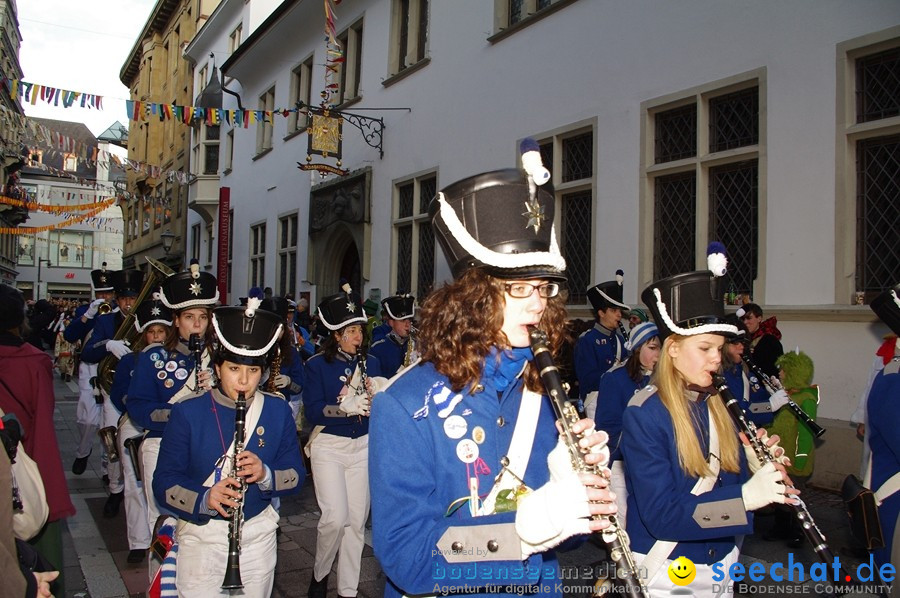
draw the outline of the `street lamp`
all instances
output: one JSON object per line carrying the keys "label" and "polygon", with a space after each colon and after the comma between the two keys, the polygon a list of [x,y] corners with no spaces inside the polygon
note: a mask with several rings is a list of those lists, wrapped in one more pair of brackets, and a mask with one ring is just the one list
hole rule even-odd
{"label": "street lamp", "polygon": [[165,254],[168,255],[173,245],[175,239],[175,235],[170,229],[166,229],[160,236]]}
{"label": "street lamp", "polygon": [[41,282],[41,267],[43,263],[46,263],[48,268],[52,266],[51,261],[47,258],[38,258],[38,265],[37,282],[35,292],[35,301],[40,299],[39,295]]}

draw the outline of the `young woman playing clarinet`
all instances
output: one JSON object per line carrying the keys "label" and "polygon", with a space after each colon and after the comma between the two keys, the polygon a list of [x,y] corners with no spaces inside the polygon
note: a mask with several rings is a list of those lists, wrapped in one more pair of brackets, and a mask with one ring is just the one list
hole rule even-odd
{"label": "young woman playing clarinet", "polygon": [[[623,416],[622,451],[625,463],[628,498],[627,530],[646,576],[651,596],[668,597],[678,588],[670,579],[667,569],[672,559],[684,556],[695,563],[696,577],[689,589],[697,596],[731,595],[729,584],[721,583],[713,589],[712,566],[719,562],[726,570],[738,557],[737,537],[753,532],[752,511],[772,503],[791,502],[794,491],[781,482],[790,482],[782,464],[760,464],[748,446],[742,451],[737,430],[712,384],[720,366],[722,344],[739,330],[724,320],[724,301],[711,271],[700,271],[677,275],[651,284],[642,294],[642,301],[648,306],[659,329],[662,348],[652,383],[633,396]],[[724,274],[724,253],[715,252],[709,266]],[[777,438],[765,440],[773,445]]]}
{"label": "young woman playing clarinet", "polygon": [[259,383],[283,328],[279,315],[259,309],[259,300],[249,299],[247,307],[220,307],[213,311],[212,322],[219,343],[213,357],[218,384],[211,390],[173,406],[162,441],[152,490],[160,504],[178,516],[175,584],[180,596],[201,597],[233,596],[235,588],[245,598],[268,598],[272,591],[277,553],[276,532],[279,516],[271,504],[273,498],[298,492],[305,477],[295,427],[288,404],[280,397],[259,391]]}

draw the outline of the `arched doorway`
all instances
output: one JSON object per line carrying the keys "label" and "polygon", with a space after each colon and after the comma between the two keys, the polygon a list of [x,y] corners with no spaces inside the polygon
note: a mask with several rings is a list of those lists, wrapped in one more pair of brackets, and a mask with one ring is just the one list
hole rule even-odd
{"label": "arched doorway", "polygon": [[349,244],[345,250],[340,265],[340,274],[339,279],[346,279],[349,283],[351,287],[357,294],[361,295],[362,281],[360,260],[358,251],[355,242],[351,239]]}

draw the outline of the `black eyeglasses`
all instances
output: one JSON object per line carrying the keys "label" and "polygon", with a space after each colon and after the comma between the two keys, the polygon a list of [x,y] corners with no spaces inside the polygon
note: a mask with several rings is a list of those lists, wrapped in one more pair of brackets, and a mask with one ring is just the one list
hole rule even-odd
{"label": "black eyeglasses", "polygon": [[522,282],[504,284],[507,294],[514,298],[530,298],[536,289],[540,297],[545,298],[555,297],[559,293],[560,287],[559,283],[550,282],[539,285],[535,285]]}

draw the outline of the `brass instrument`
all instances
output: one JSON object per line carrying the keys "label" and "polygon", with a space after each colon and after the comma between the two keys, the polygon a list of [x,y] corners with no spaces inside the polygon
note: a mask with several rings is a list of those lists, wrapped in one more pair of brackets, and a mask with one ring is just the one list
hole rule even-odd
{"label": "brass instrument", "polygon": [[269,372],[269,377],[266,383],[265,391],[272,394],[279,396],[283,399],[285,398],[284,394],[279,391],[276,385],[276,379],[280,372],[282,360],[282,355],[280,347],[276,347],[276,353],[270,365]]}
{"label": "brass instrument", "polygon": [[244,449],[245,422],[247,409],[245,396],[245,392],[239,392],[235,405],[235,416],[234,451],[231,464],[231,476],[238,478],[240,496],[237,500],[237,506],[230,511],[228,535],[229,543],[225,575],[221,588],[225,590],[239,589],[243,588],[240,572],[240,556],[243,519],[243,497],[246,490],[246,480],[238,475],[237,457]]}
{"label": "brass instrument", "polygon": [[107,454],[109,463],[117,463],[120,459],[117,440],[117,428],[114,426],[108,426],[100,429],[97,433]]}
{"label": "brass instrument", "polygon": [[110,302],[104,302],[98,306],[98,312],[101,316],[112,312],[114,308],[113,307]]}
{"label": "brass instrument", "polygon": [[[134,304],[135,308],[143,302],[161,282],[164,278],[174,273],[169,267],[155,259],[146,257],[151,266],[143,286]],[[143,345],[142,335],[134,327],[134,310],[133,308],[116,331],[113,340],[127,340],[134,351],[139,351]],[[115,367],[119,359],[112,355],[107,355],[98,363],[97,374],[97,385],[108,394],[111,388],[115,374]]]}
{"label": "brass instrument", "polygon": [[[534,364],[538,369],[540,377],[552,404],[561,430],[561,436],[568,448],[574,469],[579,472],[600,473],[599,466],[589,464],[584,460],[586,450],[578,445],[582,435],[574,433],[572,426],[581,419],[574,404],[568,398],[561,377],[550,352],[546,332],[530,325],[530,342],[534,357]],[[617,519],[614,515],[591,515],[593,519],[605,518],[610,522],[610,526],[599,533],[616,568],[616,575],[622,585],[616,588],[623,590],[624,594],[631,598],[645,598],[649,595],[641,579],[635,559],[629,545],[629,540],[625,530],[619,527]]]}
{"label": "brass instrument", "polygon": [[140,457],[140,447],[145,435],[141,434],[127,439],[123,443],[124,447],[129,451],[129,455],[135,474],[137,481],[142,481],[142,461]]}

